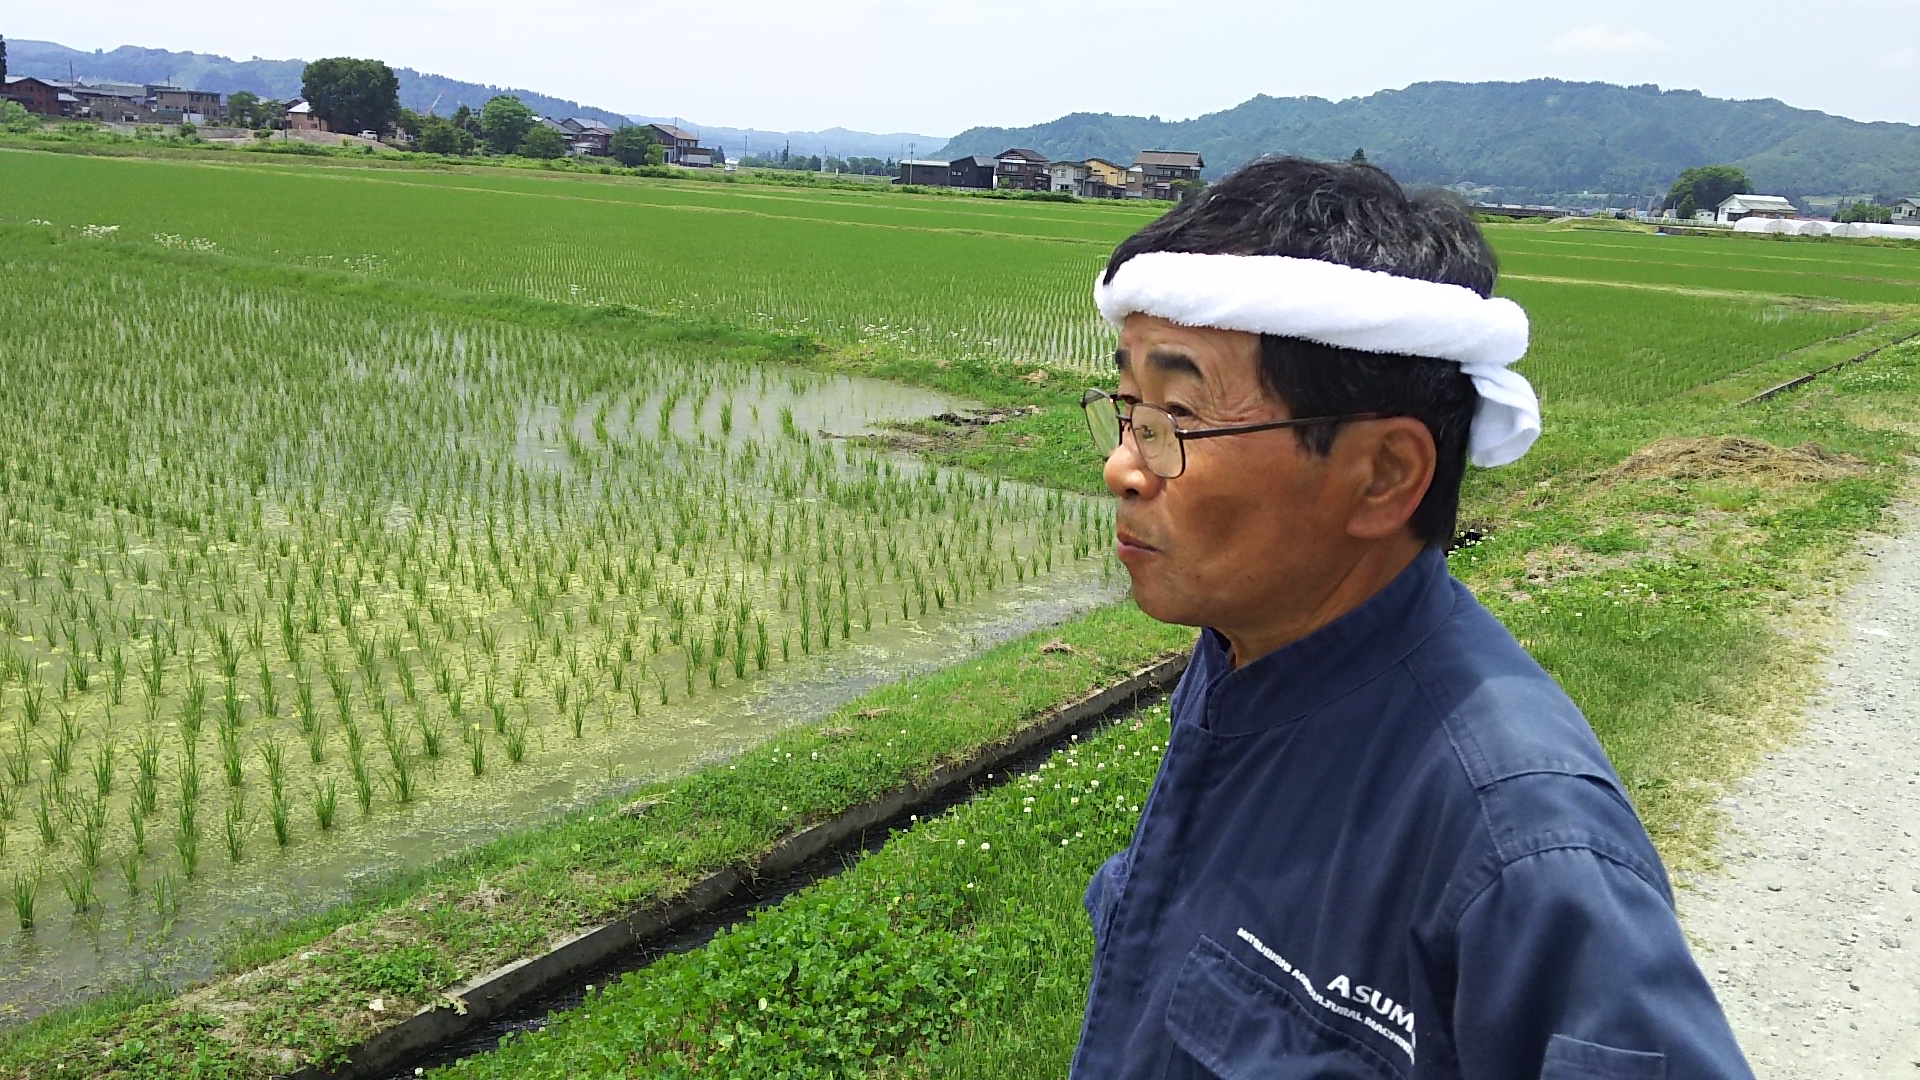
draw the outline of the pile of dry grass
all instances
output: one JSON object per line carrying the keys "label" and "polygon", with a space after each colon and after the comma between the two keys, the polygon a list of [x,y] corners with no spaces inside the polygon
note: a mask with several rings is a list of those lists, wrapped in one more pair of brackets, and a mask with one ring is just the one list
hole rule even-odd
{"label": "pile of dry grass", "polygon": [[1690,480],[1740,478],[1749,480],[1800,483],[1826,482],[1858,474],[1869,468],[1864,461],[1809,443],[1785,449],[1763,441],[1739,436],[1710,437],[1661,439],[1642,447],[1606,473],[1610,479],[1663,478]]}

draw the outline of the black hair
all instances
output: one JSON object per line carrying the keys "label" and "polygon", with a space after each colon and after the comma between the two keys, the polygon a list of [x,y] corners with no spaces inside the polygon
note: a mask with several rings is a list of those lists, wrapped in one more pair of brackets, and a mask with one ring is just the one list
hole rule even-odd
{"label": "black hair", "polygon": [[[1244,166],[1126,239],[1114,251],[1105,269],[1108,282],[1127,259],[1149,252],[1275,255],[1314,259],[1416,279],[1459,285],[1489,297],[1497,272],[1497,261],[1464,203],[1444,191],[1407,192],[1385,172],[1369,164],[1272,157]],[[1435,476],[1408,524],[1426,545],[1446,544],[1454,536],[1469,430],[1478,399],[1470,380],[1454,363],[1426,358],[1364,352],[1287,337],[1262,334],[1260,373],[1264,389],[1295,417],[1373,412],[1416,417],[1431,431],[1437,450]],[[1302,446],[1321,456],[1328,454],[1339,432],[1335,424],[1295,429]]]}

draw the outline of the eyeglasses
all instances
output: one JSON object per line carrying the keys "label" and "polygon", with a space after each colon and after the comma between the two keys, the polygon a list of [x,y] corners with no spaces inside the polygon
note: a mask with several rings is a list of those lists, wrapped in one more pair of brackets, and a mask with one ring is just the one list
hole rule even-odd
{"label": "eyeglasses", "polygon": [[1184,471],[1186,460],[1184,443],[1193,440],[1323,424],[1333,424],[1381,418],[1382,414],[1368,413],[1303,418],[1201,429],[1179,429],[1170,414],[1158,407],[1141,403],[1128,406],[1099,389],[1089,389],[1082,395],[1081,404],[1095,450],[1105,458],[1118,448],[1127,428],[1133,430],[1135,446],[1148,469],[1162,479],[1178,478]]}

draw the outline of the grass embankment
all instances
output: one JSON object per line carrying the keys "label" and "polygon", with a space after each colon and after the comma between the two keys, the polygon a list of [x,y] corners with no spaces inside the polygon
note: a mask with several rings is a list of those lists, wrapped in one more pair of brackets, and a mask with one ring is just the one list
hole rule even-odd
{"label": "grass embankment", "polygon": [[[1453,554],[1452,566],[1584,707],[1669,862],[1684,870],[1704,867],[1716,822],[1710,799],[1790,729],[1816,646],[1778,623],[1835,587],[1853,537],[1879,520],[1920,434],[1920,347],[1900,346],[1795,397],[1738,413],[1687,404],[1651,415],[1565,415],[1537,461],[1494,484],[1482,473],[1470,510],[1494,534]],[[599,989],[544,1029],[435,1073],[446,1077],[779,1076],[886,1075],[993,1078],[1062,1075],[1076,1038],[1092,946],[1077,900],[1090,872],[1127,838],[1164,744],[1164,706],[1111,729],[1004,788],[900,836],[847,874],[801,893],[690,954],[668,958]]]}

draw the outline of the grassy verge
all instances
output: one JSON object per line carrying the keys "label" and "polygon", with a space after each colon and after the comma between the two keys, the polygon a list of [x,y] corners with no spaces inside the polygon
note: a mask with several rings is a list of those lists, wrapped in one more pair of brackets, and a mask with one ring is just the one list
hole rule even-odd
{"label": "grassy verge", "polygon": [[[1790,733],[1815,649],[1779,629],[1783,618],[1832,594],[1855,536],[1875,525],[1904,480],[1920,429],[1920,346],[1900,346],[1792,398],[1739,412],[1681,406],[1645,416],[1576,415],[1533,467],[1549,475],[1478,488],[1474,511],[1496,527],[1492,537],[1454,552],[1452,566],[1584,707],[1668,860],[1684,870],[1706,866],[1716,823],[1711,800],[1762,751]],[[1059,755],[1037,772],[900,836],[845,875],[805,891],[690,954],[667,959],[603,987],[544,1029],[439,1071],[443,1077],[788,1076],[876,1075],[957,1078],[1061,1075],[1076,1038],[1092,944],[1077,902],[1089,873],[1127,838],[1163,746],[1166,714],[1160,706]]]}

